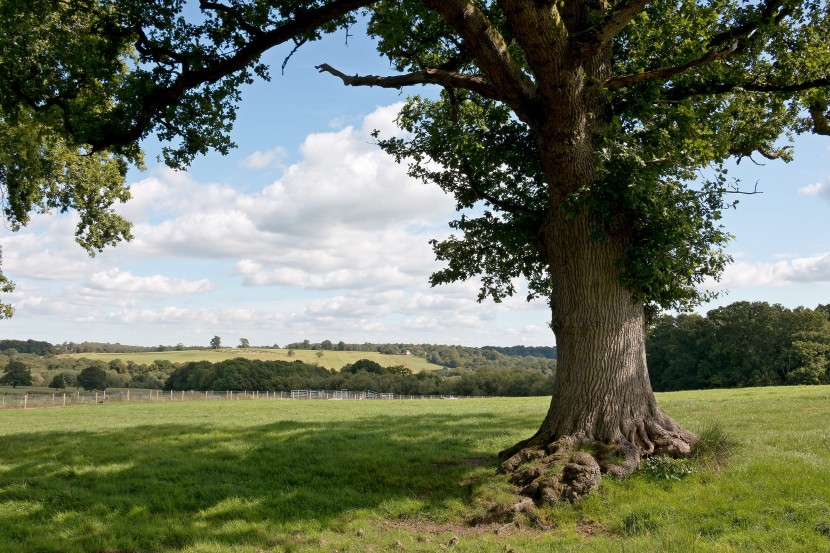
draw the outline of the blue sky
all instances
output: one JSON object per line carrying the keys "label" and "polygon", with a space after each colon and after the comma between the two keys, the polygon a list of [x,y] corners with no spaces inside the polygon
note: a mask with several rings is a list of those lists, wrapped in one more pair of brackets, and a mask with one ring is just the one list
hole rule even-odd
{"label": "blue sky", "polygon": [[[273,345],[308,339],[314,341],[448,343],[471,345],[553,345],[545,302],[525,303],[521,296],[499,304],[475,302],[477,284],[472,282],[430,289],[426,279],[437,267],[427,240],[447,236],[454,203],[437,188],[407,179],[403,169],[371,144],[370,132],[377,128],[391,135],[396,107],[405,97],[396,91],[344,87],[336,78],[316,72],[314,65],[327,62],[346,73],[388,73],[388,67],[358,30],[348,40],[341,34],[300,49],[281,76],[278,69],[288,49],[269,53],[274,79],[246,88],[233,136],[239,147],[226,157],[211,155],[197,160],[187,172],[173,172],[154,161],[159,145],[146,142],[148,170],[128,175],[134,198],[119,210],[134,221],[134,242],[111,248],[91,259],[74,243],[72,217],[36,216],[29,227],[17,233],[0,230],[4,271],[19,285],[8,298],[18,309],[13,319],[0,322],[0,337],[51,341],[104,341],[146,345],[169,344],[206,345],[215,334],[229,347],[246,337],[252,345]],[[792,307],[830,302],[830,137],[802,137],[797,141],[795,163],[767,162],[761,167],[746,159],[730,171],[750,190],[758,183],[759,195],[739,197],[739,208],[726,214],[725,225],[736,236],[728,248],[735,260],[720,282],[706,285],[730,292],[700,311],[740,300],[761,300]],[[405,92],[429,94],[428,88]]]}

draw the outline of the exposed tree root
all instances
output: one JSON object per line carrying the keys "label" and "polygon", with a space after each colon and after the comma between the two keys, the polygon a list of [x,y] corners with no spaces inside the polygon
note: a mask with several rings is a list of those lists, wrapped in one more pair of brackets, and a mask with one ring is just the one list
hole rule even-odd
{"label": "exposed tree root", "polygon": [[592,491],[599,485],[603,474],[619,477],[628,476],[638,468],[641,457],[647,455],[665,454],[674,457],[683,457],[689,455],[697,437],[680,427],[671,419],[661,413],[661,416],[626,425],[613,441],[601,442],[574,436],[567,436],[552,440],[541,431],[534,436],[501,453],[503,460],[500,470],[508,474],[522,499],[509,506],[500,506],[491,510],[485,518],[490,522],[508,522],[520,513],[529,513],[538,506],[564,501],[577,501]]}

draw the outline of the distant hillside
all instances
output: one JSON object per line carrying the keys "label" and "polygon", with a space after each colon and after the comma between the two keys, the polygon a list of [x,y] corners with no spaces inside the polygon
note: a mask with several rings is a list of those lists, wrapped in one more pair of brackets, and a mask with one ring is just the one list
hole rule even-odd
{"label": "distant hillside", "polygon": [[340,369],[345,365],[364,359],[375,361],[384,366],[394,366],[401,365],[415,373],[425,371],[440,369],[439,365],[433,364],[422,358],[411,355],[391,355],[374,352],[325,351],[319,350],[296,350],[265,348],[221,348],[217,349],[170,351],[159,351],[128,353],[85,353],[63,354],[59,358],[83,358],[108,362],[118,359],[128,363],[150,364],[156,361],[167,361],[171,363],[184,363],[194,361],[207,361],[214,363],[239,357],[269,361],[273,360],[290,361],[298,360],[311,364],[315,364],[328,369]]}
{"label": "distant hillside", "polygon": [[515,367],[547,371],[555,369],[556,347],[528,346],[519,345],[507,347],[487,346],[481,348],[452,345],[395,343],[349,343],[326,340],[319,342],[304,341],[287,344],[283,347],[218,348],[162,345],[149,347],[92,342],[68,343],[52,346],[53,353],[69,354],[108,361],[116,358],[137,363],[150,363],[155,360],[166,360],[173,363],[203,360],[216,362],[235,357],[242,357],[272,360],[286,359],[290,351],[292,359],[316,363],[324,367],[338,369],[361,358],[374,360],[384,365],[401,365],[415,372],[443,367],[450,369],[466,368],[470,369]]}

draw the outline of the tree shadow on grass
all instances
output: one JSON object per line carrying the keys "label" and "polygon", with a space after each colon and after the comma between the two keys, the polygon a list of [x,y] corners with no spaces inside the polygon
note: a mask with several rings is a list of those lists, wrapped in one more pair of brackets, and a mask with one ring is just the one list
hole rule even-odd
{"label": "tree shadow on grass", "polygon": [[21,553],[39,551],[82,552],[175,551],[197,544],[211,543],[232,549],[240,545],[273,548],[295,532],[347,529],[349,518],[365,516],[438,518],[468,503],[475,484],[493,474],[495,451],[483,450],[481,443],[491,438],[494,430],[523,433],[525,423],[508,416],[476,413],[459,415],[376,416],[346,421],[304,422],[286,421],[243,427],[226,424],[151,424],[116,430],[16,434],[2,438],[4,445],[0,454],[0,551],[10,539]]}

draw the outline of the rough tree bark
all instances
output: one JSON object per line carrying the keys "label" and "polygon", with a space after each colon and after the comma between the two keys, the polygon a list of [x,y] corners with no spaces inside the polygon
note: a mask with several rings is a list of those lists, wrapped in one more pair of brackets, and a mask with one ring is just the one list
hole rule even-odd
{"label": "rough tree bark", "polygon": [[587,217],[571,218],[561,214],[551,219],[547,236],[553,291],[551,298],[552,324],[558,351],[557,371],[549,410],[538,431],[531,437],[500,453],[504,461],[501,466],[522,489],[522,493],[542,502],[579,499],[598,485],[602,474],[626,476],[635,470],[644,454],[688,455],[697,437],[678,425],[657,406],[649,380],[645,357],[643,304],[620,282],[617,261],[625,250],[618,237],[597,241],[591,237]]}

